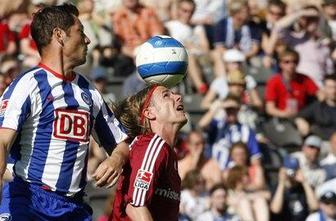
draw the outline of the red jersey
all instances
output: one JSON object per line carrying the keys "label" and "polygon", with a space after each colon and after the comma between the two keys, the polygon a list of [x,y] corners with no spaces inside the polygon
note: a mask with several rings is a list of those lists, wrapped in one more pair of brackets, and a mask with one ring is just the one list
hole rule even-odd
{"label": "red jersey", "polygon": [[178,173],[177,162],[177,157],[174,151],[161,137],[155,134],[137,136],[130,147],[130,151],[129,162],[124,166],[124,170],[118,182],[116,194],[113,209],[113,213],[109,220],[122,221],[129,221],[125,211],[127,204],[131,204],[135,207],[147,206],[154,220],[161,221],[177,221],[178,217],[180,198],[181,184],[181,180]]}
{"label": "red jersey", "polygon": [[304,75],[296,73],[294,78],[290,82],[286,83],[282,75],[280,74],[276,74],[269,79],[266,85],[265,98],[266,102],[271,101],[275,102],[275,106],[281,110],[285,110],[287,106],[287,101],[290,99],[295,99],[297,102],[298,111],[299,110],[306,106],[308,96],[315,96],[318,88],[314,82],[308,77]]}
{"label": "red jersey", "polygon": [[9,28],[8,24],[4,22],[1,21],[0,24],[0,52],[5,52],[7,48],[9,42],[14,42],[15,40],[15,36],[14,32],[12,32]]}

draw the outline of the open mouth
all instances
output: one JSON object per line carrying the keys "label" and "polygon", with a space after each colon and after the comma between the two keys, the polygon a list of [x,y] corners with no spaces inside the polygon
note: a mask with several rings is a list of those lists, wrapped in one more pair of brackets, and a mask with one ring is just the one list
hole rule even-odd
{"label": "open mouth", "polygon": [[184,111],[184,106],[181,104],[177,106],[176,110],[179,111]]}

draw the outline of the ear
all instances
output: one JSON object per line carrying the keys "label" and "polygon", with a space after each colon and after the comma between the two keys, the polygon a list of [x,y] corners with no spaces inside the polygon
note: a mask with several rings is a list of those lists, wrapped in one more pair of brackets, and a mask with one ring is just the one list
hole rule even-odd
{"label": "ear", "polygon": [[59,28],[55,28],[53,31],[53,35],[55,39],[62,47],[64,46],[64,42],[66,35],[66,33],[64,32],[65,31]]}
{"label": "ear", "polygon": [[148,118],[149,120],[153,120],[157,117],[156,116],[152,107],[147,107],[149,108],[144,109],[143,113],[145,118]]}

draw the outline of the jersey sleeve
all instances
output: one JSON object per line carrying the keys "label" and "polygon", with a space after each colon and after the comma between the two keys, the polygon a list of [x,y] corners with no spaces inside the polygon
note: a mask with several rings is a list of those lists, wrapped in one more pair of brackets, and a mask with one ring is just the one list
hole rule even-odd
{"label": "jersey sleeve", "polygon": [[92,134],[97,143],[105,149],[109,153],[111,153],[115,146],[119,143],[123,141],[127,138],[126,130],[121,124],[115,117],[113,113],[97,90],[96,92],[95,90],[93,98],[94,108],[93,112],[95,117],[93,125],[93,130]]}
{"label": "jersey sleeve", "polygon": [[147,206],[151,201],[155,192],[155,188],[157,185],[160,177],[165,171],[166,166],[168,161],[168,145],[160,138],[154,137],[148,145],[145,151],[137,151],[135,146],[135,152],[131,158],[131,163],[132,171],[130,177],[130,185],[128,195],[128,203],[136,207]]}
{"label": "jersey sleeve", "polygon": [[29,77],[25,76],[20,76],[11,83],[5,91],[0,100],[0,127],[13,129],[14,130],[19,131],[31,112],[31,104],[32,102],[30,96],[30,88],[33,88],[33,82],[29,81]]}
{"label": "jersey sleeve", "polygon": [[277,90],[276,86],[277,82],[275,77],[273,77],[267,82],[265,92],[265,98],[266,102],[271,101],[275,102],[277,98],[278,94],[277,95]]}

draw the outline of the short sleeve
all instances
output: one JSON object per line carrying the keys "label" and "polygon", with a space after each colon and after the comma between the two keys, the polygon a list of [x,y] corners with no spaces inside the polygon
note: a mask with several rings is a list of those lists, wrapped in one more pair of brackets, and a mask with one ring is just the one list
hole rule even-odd
{"label": "short sleeve", "polygon": [[27,119],[31,112],[30,88],[34,88],[32,86],[33,82],[30,81],[28,76],[21,75],[21,76],[14,80],[5,91],[0,100],[0,127],[9,128],[17,131],[20,130],[26,119]]}
{"label": "short sleeve", "polygon": [[165,172],[165,168],[167,164],[168,160],[168,145],[159,137],[156,134],[149,143],[145,151],[137,150],[138,146],[133,148],[134,152],[130,159],[132,168],[130,178],[130,185],[128,194],[128,203],[136,207],[147,206],[151,201],[160,176]]}
{"label": "short sleeve", "polygon": [[318,87],[317,86],[311,78],[307,77],[306,78],[305,83],[306,89],[308,94],[312,96],[315,96],[318,90]]}
{"label": "short sleeve", "polygon": [[94,121],[93,130],[93,135],[98,144],[104,148],[108,153],[111,153],[115,146],[119,143],[123,141],[127,138],[126,130],[116,118],[106,103],[103,101],[100,107],[97,115]]}
{"label": "short sleeve", "polygon": [[254,158],[259,158],[261,155],[261,153],[258,142],[257,142],[255,133],[250,129],[249,130],[249,135],[247,144],[250,154],[251,157]]}
{"label": "short sleeve", "polygon": [[267,82],[265,92],[265,98],[266,102],[269,101],[273,101],[275,102],[277,98],[277,92],[276,83],[276,79],[277,78],[273,77]]}

